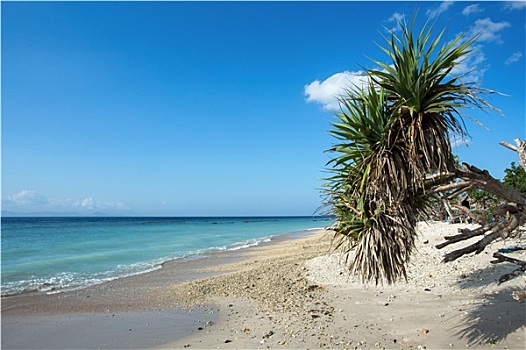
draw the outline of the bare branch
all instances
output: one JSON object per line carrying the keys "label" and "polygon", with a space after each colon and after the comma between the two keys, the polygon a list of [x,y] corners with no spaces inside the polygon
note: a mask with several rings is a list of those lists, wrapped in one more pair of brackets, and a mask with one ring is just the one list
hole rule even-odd
{"label": "bare branch", "polygon": [[503,141],[502,141],[500,142],[499,143],[499,144],[513,151],[518,152],[518,148],[515,146],[507,142]]}
{"label": "bare branch", "polygon": [[482,238],[482,239],[473,244],[460,249],[456,250],[445,255],[443,261],[446,262],[454,261],[464,255],[472,253],[478,254],[484,250],[487,245],[499,238],[507,238],[511,232],[519,226],[521,214],[513,214],[507,222],[504,228],[500,230],[496,230]]}
{"label": "bare branch", "polygon": [[475,222],[479,223],[480,225],[480,219],[475,216],[469,209],[464,206],[455,204],[452,206],[454,207],[461,211]]}
{"label": "bare branch", "polygon": [[471,184],[466,187],[463,187],[458,189],[449,195],[448,194],[447,199],[451,200],[452,199],[467,191],[473,187]]}
{"label": "bare branch", "polygon": [[472,186],[471,185],[471,183],[467,181],[463,181],[463,182],[450,183],[450,184],[440,186],[433,189],[430,193],[435,193],[444,192],[456,189],[462,189],[464,192],[465,188]]}
{"label": "bare branch", "polygon": [[456,174],[447,172],[445,173],[439,173],[428,175],[426,176],[425,181],[435,181],[439,182],[444,181],[448,182],[452,181],[455,177],[455,175]]}
{"label": "bare branch", "polygon": [[440,197],[441,199],[445,209],[449,216],[450,220],[450,222],[453,222],[454,215],[453,214],[452,209],[448,201],[445,197],[446,196],[442,196]]}
{"label": "bare branch", "polygon": [[447,241],[435,246],[436,248],[441,249],[449,245],[478,236],[482,235],[487,232],[491,230],[499,231],[507,225],[507,223],[499,224],[494,223],[490,223],[483,226],[481,226],[473,230],[467,229],[458,229],[461,234],[453,236],[448,236],[444,237]]}
{"label": "bare branch", "polygon": [[514,139],[516,146],[504,141],[500,142],[501,145],[505,147],[518,153],[519,162],[520,166],[526,170],[526,140],[521,142],[521,138],[516,138],[518,139]]}
{"label": "bare branch", "polygon": [[503,262],[509,262],[514,264],[519,265],[519,267],[511,272],[500,277],[498,281],[499,281],[498,284],[500,284],[507,281],[515,278],[526,271],[526,262],[521,260],[505,256],[505,255],[498,253],[494,253],[493,256],[498,260],[494,260],[490,262],[494,264],[495,264]]}
{"label": "bare branch", "polygon": [[462,179],[468,181],[473,181],[476,187],[493,194],[498,197],[506,201],[526,206],[526,196],[525,196],[516,190],[503,184],[491,176],[486,170],[482,170],[464,163],[461,169],[456,169],[457,176]]}

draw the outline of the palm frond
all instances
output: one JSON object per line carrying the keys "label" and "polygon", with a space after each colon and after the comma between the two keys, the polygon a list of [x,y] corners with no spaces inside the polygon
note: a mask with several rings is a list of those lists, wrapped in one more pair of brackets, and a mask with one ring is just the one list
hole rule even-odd
{"label": "palm frond", "polygon": [[332,149],[336,156],[328,163],[332,176],[326,179],[327,205],[332,207],[337,220],[334,230],[340,239],[338,245],[348,254],[351,272],[360,274],[364,282],[391,283],[407,276],[405,268],[414,249],[416,219],[427,212],[429,203],[426,193],[426,175],[435,172],[446,172],[454,167],[455,161],[451,151],[450,136],[456,135],[462,138],[467,135],[461,109],[472,107],[483,109],[491,107],[480,95],[493,92],[462,81],[463,76],[452,76],[454,69],[470,52],[476,38],[466,40],[463,34],[440,47],[446,29],[442,29],[433,39],[434,24],[426,23],[417,36],[413,35],[415,20],[409,25],[403,23],[401,37],[393,33],[385,39],[388,45],[381,48],[391,62],[372,61],[381,68],[368,70],[370,82],[366,88],[355,87],[348,89],[340,99],[341,111],[337,114],[330,133],[338,142]]}

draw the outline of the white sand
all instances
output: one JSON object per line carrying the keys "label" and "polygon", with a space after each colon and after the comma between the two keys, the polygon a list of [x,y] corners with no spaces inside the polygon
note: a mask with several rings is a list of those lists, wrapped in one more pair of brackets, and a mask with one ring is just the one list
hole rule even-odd
{"label": "white sand", "polygon": [[[526,240],[512,239],[504,241],[500,240],[491,244],[481,253],[477,255],[472,254],[447,263],[442,262],[444,254],[477,241],[481,237],[475,237],[470,240],[450,245],[440,250],[434,247],[438,244],[444,242],[443,237],[457,234],[458,228],[474,228],[478,225],[454,224],[436,222],[434,223],[418,223],[418,229],[421,233],[417,244],[417,253],[413,256],[408,269],[408,281],[396,283],[398,287],[419,289],[426,288],[431,288],[449,293],[462,293],[466,291],[481,293],[492,293],[511,288],[526,287],[526,276],[522,276],[498,286],[497,281],[498,277],[513,270],[517,266],[507,263],[495,264],[490,263],[493,253],[499,249],[517,245],[526,247]],[[333,254],[318,257],[307,261],[306,265],[309,269],[308,278],[317,283],[326,285],[337,286],[341,288],[361,286],[357,277],[348,275],[342,254]],[[526,260],[526,249],[506,255],[520,259]]]}
{"label": "white sand", "polygon": [[[217,305],[218,323],[208,326],[190,336],[169,344],[167,348],[273,348],[416,349],[463,349],[468,348],[525,349],[525,326],[526,312],[524,299],[517,301],[510,296],[514,290],[526,290],[526,280],[524,276],[498,286],[496,281],[501,274],[512,271],[516,266],[505,263],[491,266],[492,253],[499,248],[526,243],[514,240],[492,244],[482,254],[462,258],[447,264],[441,262],[443,253],[458,247],[449,247],[439,252],[434,246],[443,241],[441,237],[456,234],[458,228],[467,226],[436,223],[419,225],[422,235],[410,268],[408,281],[394,286],[364,286],[348,275],[338,255],[326,255],[330,238],[308,238],[294,242],[286,242],[253,251],[251,260],[236,266],[230,265],[228,274],[188,283],[174,295],[187,296],[192,300],[200,296],[203,301],[212,302]],[[524,251],[509,256],[526,258]]]}

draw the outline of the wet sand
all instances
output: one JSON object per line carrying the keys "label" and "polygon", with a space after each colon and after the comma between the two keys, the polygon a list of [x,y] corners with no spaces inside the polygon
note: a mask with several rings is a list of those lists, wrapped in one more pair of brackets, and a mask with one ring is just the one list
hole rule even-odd
{"label": "wet sand", "polygon": [[[197,280],[224,273],[234,265],[243,266],[256,250],[288,242],[294,244],[304,239],[304,235],[293,234],[280,236],[267,243],[263,243],[259,246],[235,251],[224,251],[207,254],[204,258],[176,260],[165,263],[161,269],[145,274],[124,278],[79,290],[54,294],[32,293],[2,298],[2,349],[49,349],[53,348],[70,349],[103,348],[147,348],[160,345],[198,331],[216,322],[218,317],[218,308],[207,303],[196,306],[189,296],[181,296],[173,293],[174,286],[188,281]],[[312,233],[305,233],[308,237]]]}

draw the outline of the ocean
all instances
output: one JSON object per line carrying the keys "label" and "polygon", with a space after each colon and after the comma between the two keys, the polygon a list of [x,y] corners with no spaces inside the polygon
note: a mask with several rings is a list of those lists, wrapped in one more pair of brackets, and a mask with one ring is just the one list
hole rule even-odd
{"label": "ocean", "polygon": [[300,234],[305,231],[330,226],[333,219],[326,217],[211,217],[202,218],[132,217],[64,217],[56,218],[46,217],[18,218],[2,217],[1,222],[1,295],[11,295],[36,291],[55,293],[82,288],[128,276],[145,273],[161,268],[163,263],[170,260],[203,258],[212,251],[244,249],[270,240],[276,236],[291,233]]}

